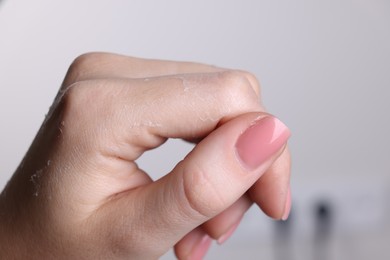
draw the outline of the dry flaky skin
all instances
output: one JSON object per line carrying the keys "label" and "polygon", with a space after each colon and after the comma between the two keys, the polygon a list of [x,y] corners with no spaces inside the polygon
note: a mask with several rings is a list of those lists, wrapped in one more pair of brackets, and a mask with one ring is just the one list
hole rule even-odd
{"label": "dry flaky skin", "polygon": [[[242,166],[235,151],[235,144],[239,136],[258,119],[268,116],[261,105],[259,87],[256,78],[250,73],[194,63],[138,59],[119,55],[103,53],[90,53],[78,57],[71,66],[49,113],[22,163],[2,193],[0,198],[0,258],[111,259],[156,259],[174,246],[178,258],[201,257],[207,250],[211,238],[225,240],[225,234],[240,221],[246,210],[255,202],[271,217],[280,219],[285,213],[288,189],[290,160],[288,150],[283,147],[256,169],[250,170]],[[178,138],[197,141],[194,150],[167,175],[154,183],[134,162],[144,151],[158,147],[168,138]]]}

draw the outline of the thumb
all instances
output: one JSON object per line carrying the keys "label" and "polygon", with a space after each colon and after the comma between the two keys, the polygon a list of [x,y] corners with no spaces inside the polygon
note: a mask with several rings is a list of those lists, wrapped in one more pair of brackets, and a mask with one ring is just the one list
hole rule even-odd
{"label": "thumb", "polygon": [[[159,246],[146,249],[148,245],[137,245],[150,253],[150,249],[159,256],[169,249],[186,234],[198,226],[226,209],[242,196],[261,176],[270,166],[282,152],[290,133],[286,126],[276,118],[264,113],[249,113],[235,118],[219,127],[204,139],[170,173],[154,183],[141,187],[128,193],[112,211],[119,211],[128,210],[126,226],[132,227],[125,231],[130,233],[126,243],[130,240]],[[124,231],[122,226],[121,235]]]}

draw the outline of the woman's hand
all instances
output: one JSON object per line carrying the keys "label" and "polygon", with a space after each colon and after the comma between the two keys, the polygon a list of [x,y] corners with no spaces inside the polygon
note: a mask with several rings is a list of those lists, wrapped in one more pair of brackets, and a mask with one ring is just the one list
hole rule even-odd
{"label": "woman's hand", "polygon": [[[291,202],[289,188],[289,153],[286,147],[289,131],[280,121],[265,112],[260,103],[259,85],[250,73],[191,63],[146,60],[111,54],[95,53],[81,56],[72,64],[51,110],[23,161],[0,196],[0,258],[81,259],[156,259],[174,246],[177,257],[181,259],[195,259],[203,257],[213,238],[221,243],[229,237],[248,208],[255,202],[267,214],[275,219],[287,218]],[[168,138],[179,138],[196,143],[195,148],[168,174],[154,182],[134,161],[146,151],[162,145]]]}

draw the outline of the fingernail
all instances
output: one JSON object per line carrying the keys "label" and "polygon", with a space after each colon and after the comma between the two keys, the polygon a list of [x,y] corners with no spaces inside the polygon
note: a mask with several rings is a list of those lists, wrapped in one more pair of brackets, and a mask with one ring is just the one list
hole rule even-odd
{"label": "fingernail", "polygon": [[283,215],[282,218],[283,221],[286,221],[288,219],[291,209],[291,190],[289,186],[287,194],[286,202]]}
{"label": "fingernail", "polygon": [[207,252],[212,242],[212,239],[207,235],[205,235],[200,241],[199,243],[194,246],[188,258],[188,260],[198,260],[203,259],[203,258]]}
{"label": "fingernail", "polygon": [[222,244],[229,239],[234,232],[237,228],[240,222],[239,220],[238,222],[231,227],[230,228],[227,232],[218,238],[217,242],[220,246]]}
{"label": "fingernail", "polygon": [[254,122],[239,138],[236,144],[236,150],[240,159],[245,166],[250,169],[254,169],[258,167],[284,146],[290,135],[289,129],[278,119],[271,116],[266,117]]}

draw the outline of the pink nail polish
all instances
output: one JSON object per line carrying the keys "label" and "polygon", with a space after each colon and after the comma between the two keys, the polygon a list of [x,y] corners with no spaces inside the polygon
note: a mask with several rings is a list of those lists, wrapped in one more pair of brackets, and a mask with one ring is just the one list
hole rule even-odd
{"label": "pink nail polish", "polygon": [[227,232],[220,237],[218,238],[217,242],[220,246],[222,244],[229,239],[234,232],[237,228],[239,225],[240,221],[239,221],[231,227],[230,228]]}
{"label": "pink nail polish", "polygon": [[281,121],[276,118],[271,116],[266,117],[254,122],[239,138],[236,144],[236,150],[240,159],[245,166],[250,169],[254,169],[258,167],[284,146],[290,135],[290,131]]}
{"label": "pink nail polish", "polygon": [[289,186],[286,199],[286,202],[283,215],[282,218],[283,221],[287,220],[289,216],[291,209],[291,190]]}
{"label": "pink nail polish", "polygon": [[194,246],[188,259],[191,260],[199,260],[203,259],[209,248],[211,246],[212,240],[208,235],[205,235],[199,242],[199,243]]}

